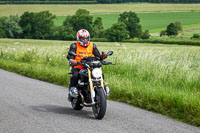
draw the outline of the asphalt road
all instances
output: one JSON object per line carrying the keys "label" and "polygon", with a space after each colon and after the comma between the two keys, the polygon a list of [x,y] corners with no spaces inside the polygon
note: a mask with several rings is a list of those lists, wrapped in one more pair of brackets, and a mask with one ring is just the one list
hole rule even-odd
{"label": "asphalt road", "polygon": [[200,128],[176,121],[161,115],[143,110],[121,103],[112,101],[108,101],[107,111],[105,117],[101,120],[96,120],[93,116],[91,108],[85,108],[81,111],[76,111],[71,108],[71,104],[67,100],[67,88],[60,86],[29,78],[13,73],[0,69],[0,133],[200,133]]}

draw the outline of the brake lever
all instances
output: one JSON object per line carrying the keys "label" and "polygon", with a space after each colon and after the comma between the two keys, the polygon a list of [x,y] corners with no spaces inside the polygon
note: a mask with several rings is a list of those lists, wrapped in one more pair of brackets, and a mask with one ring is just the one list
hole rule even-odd
{"label": "brake lever", "polygon": [[112,62],[107,62],[108,65],[112,65]]}

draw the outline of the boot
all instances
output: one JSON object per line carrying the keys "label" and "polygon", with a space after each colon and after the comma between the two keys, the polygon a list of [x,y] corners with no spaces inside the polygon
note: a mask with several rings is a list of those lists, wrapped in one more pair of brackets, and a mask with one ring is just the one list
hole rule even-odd
{"label": "boot", "polygon": [[70,93],[68,93],[68,101],[71,102],[72,102],[72,98],[73,99],[70,95]]}
{"label": "boot", "polygon": [[71,85],[69,85],[68,97],[68,101],[71,102],[72,102],[72,98],[73,99],[71,95],[70,96],[70,91]]}

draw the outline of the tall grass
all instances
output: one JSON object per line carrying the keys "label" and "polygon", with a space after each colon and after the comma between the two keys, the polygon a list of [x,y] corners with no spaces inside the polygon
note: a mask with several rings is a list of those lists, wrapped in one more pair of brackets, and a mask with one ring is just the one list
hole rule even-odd
{"label": "tall grass", "polygon": [[[105,79],[110,85],[111,91],[111,95],[109,98],[114,100],[128,103],[149,110],[154,111],[191,124],[193,125],[200,126],[200,57],[200,47],[194,46],[160,45],[162,44],[150,44],[112,43],[108,43],[97,43],[99,50],[102,51],[114,50],[114,55],[108,58],[107,61],[111,61],[116,65],[104,66],[103,68]],[[13,40],[1,39],[0,44],[0,68],[2,68],[35,78],[66,86],[68,85],[68,77],[67,72],[69,72],[69,67],[66,56],[71,42],[53,41],[19,40]]]}

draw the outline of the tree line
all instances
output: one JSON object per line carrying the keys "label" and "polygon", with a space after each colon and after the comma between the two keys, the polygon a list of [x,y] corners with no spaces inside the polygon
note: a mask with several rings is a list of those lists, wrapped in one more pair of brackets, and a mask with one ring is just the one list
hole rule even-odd
{"label": "tree line", "polygon": [[86,9],[80,9],[76,11],[75,15],[67,16],[63,23],[63,25],[59,26],[54,26],[54,19],[57,17],[48,11],[34,12],[25,12],[20,16],[18,16],[0,17],[0,37],[13,38],[39,39],[43,39],[66,40],[76,40],[76,32],[80,29],[87,29],[90,33],[92,38],[105,38],[111,41],[120,41],[126,39],[133,38],[138,37],[136,38],[141,38],[147,36],[147,38],[150,36],[148,31],[142,32],[142,27],[140,24],[140,19],[138,18],[136,13],[132,12],[125,12],[119,15],[118,22],[114,24],[109,29],[104,29],[101,17],[97,17],[94,21],[93,18]]}
{"label": "tree line", "polygon": [[29,3],[32,4],[42,4],[42,3],[46,4],[44,3],[57,4],[55,3],[60,4],[81,4],[83,3],[88,4],[101,3],[105,4],[106,3],[111,3],[109,4],[116,3],[128,3],[133,2],[133,3],[137,2],[141,2],[156,3],[200,3],[200,1],[198,0],[3,0],[3,2],[0,2],[0,4],[9,4],[7,3],[14,4],[23,4],[23,2],[27,4]]}
{"label": "tree line", "polygon": [[136,2],[142,2],[157,3],[200,3],[200,1],[198,0],[97,0],[97,3],[121,3]]}
{"label": "tree line", "polygon": [[[20,16],[16,15],[14,16],[12,15],[8,17],[0,17],[0,38],[13,38],[36,39],[40,39],[63,40],[76,40],[76,34],[78,30],[83,29],[87,29],[90,33],[92,38],[98,39],[100,41],[106,40],[113,41],[121,41],[134,38],[149,39],[150,37],[149,30],[142,30],[142,27],[140,23],[140,19],[135,12],[130,11],[128,12],[124,12],[120,14],[117,22],[113,24],[110,28],[104,29],[101,17],[97,17],[94,21],[92,16],[90,15],[88,10],[84,9],[78,9],[75,14],[71,16],[67,16],[62,25],[60,26],[55,26],[54,23],[56,16],[48,11],[34,12],[25,12]],[[178,31],[182,31],[181,22],[176,22],[168,25],[167,29],[161,32],[159,36],[167,35],[169,36],[174,35],[178,35]]]}

